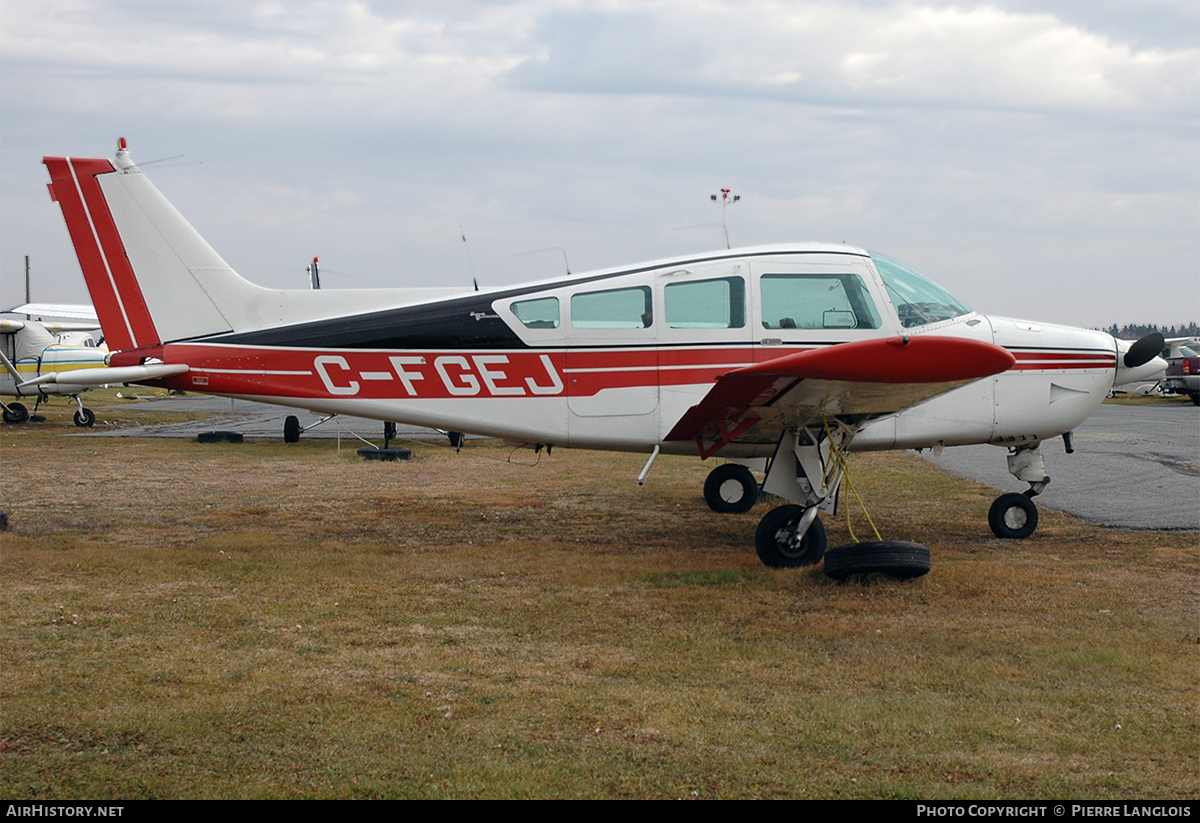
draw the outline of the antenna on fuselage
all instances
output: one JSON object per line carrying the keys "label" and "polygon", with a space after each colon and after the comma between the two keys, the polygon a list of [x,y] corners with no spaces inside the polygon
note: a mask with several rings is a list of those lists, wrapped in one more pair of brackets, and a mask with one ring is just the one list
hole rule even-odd
{"label": "antenna on fuselage", "polygon": [[310,277],[310,283],[311,289],[316,290],[320,289],[319,269],[318,258],[314,257],[312,262],[306,269]]}
{"label": "antenna on fuselage", "polygon": [[560,251],[564,258],[564,264],[567,276],[571,275],[567,253],[565,249],[561,247],[550,247],[546,248],[516,253],[512,254],[512,257],[529,255],[553,251]]}
{"label": "antenna on fuselage", "polygon": [[[740,195],[731,194],[731,189],[725,188],[720,189],[720,199],[722,207],[722,216],[721,225],[726,248],[730,249],[730,244],[728,232],[726,226],[726,212],[727,206],[740,200]],[[717,194],[712,194],[709,199],[714,202],[718,200]]]}
{"label": "antenna on fuselage", "polygon": [[479,291],[479,288],[476,275],[473,264],[473,260],[471,256],[468,243],[461,225],[460,226],[460,234],[468,260],[469,267],[472,277],[474,291]]}

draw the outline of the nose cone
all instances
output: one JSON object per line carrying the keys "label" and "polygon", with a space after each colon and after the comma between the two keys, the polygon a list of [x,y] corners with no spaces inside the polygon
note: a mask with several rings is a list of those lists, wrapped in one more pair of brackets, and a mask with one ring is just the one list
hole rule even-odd
{"label": "nose cone", "polygon": [[1154,333],[1135,341],[1115,340],[1117,355],[1117,367],[1114,377],[1114,386],[1158,380],[1164,375],[1168,363],[1156,353],[1162,350],[1164,343],[1162,335]]}

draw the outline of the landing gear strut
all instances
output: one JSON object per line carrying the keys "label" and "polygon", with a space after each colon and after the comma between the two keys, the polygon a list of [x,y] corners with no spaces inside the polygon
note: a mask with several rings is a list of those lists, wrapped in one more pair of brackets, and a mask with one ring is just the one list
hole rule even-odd
{"label": "landing gear strut", "polygon": [[[990,508],[988,516],[989,526],[995,535],[1003,539],[1023,539],[1032,535],[1038,524],[1039,517],[1037,508],[1031,499],[1043,491],[1050,479],[1045,473],[1045,464],[1038,445],[1012,449],[1007,459],[1009,471],[1016,477],[1029,483],[1029,489],[1023,493],[1006,493],[997,498]],[[1064,434],[1064,439],[1070,451],[1070,438]]]}
{"label": "landing gear strut", "polygon": [[77,427],[86,428],[91,428],[95,422],[95,415],[93,411],[84,407],[78,395],[74,395],[72,398],[78,406],[78,410],[74,415],[74,422]]}
{"label": "landing gear strut", "polygon": [[773,567],[795,567],[812,565],[821,561],[826,551],[827,538],[824,526],[817,516],[818,509],[833,512],[842,476],[841,462],[834,458],[834,452],[845,447],[856,432],[856,428],[843,425],[835,419],[828,422],[834,427],[815,425],[783,434],[768,468],[763,490],[799,504],[778,506],[763,517],[756,532],[755,544],[757,553],[764,564]]}

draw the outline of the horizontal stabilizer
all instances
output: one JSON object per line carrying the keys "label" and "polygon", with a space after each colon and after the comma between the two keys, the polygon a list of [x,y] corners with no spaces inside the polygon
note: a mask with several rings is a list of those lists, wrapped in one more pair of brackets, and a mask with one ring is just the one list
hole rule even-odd
{"label": "horizontal stabilizer", "polygon": [[137,366],[81,369],[64,372],[52,372],[21,383],[19,387],[23,389],[29,387],[48,383],[95,386],[109,384],[141,382],[186,373],[190,368],[185,364],[150,364]]}

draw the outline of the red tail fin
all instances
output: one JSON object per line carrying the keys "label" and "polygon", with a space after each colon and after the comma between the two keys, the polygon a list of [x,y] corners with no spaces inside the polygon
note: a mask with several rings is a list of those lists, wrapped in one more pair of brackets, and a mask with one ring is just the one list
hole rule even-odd
{"label": "red tail fin", "polygon": [[97,176],[117,172],[109,160],[47,157],[43,160],[53,181],[48,186],[52,199],[60,205],[94,305],[108,344],[113,350],[146,347],[162,342],[135,276]]}

